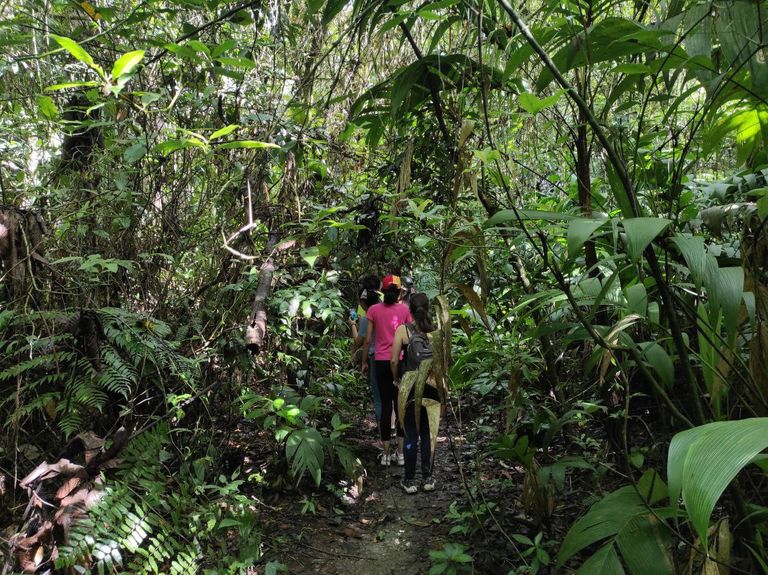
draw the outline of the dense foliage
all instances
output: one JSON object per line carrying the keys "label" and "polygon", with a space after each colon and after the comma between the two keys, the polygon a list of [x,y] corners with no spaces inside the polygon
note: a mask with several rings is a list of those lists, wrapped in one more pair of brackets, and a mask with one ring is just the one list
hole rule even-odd
{"label": "dense foliage", "polygon": [[[324,485],[341,497],[341,486],[361,481],[362,463],[344,436],[366,390],[349,366],[347,309],[356,305],[358,279],[368,273],[413,275],[419,290],[446,297],[452,309],[454,361],[446,373],[454,395],[475,421],[485,458],[520,471],[493,484],[495,502],[476,496],[489,483],[469,478],[468,509],[451,507],[456,539],[434,554],[434,572],[467,572],[483,517],[503,517],[514,485],[523,483],[521,502],[532,531],[508,535],[518,552],[504,559],[504,573],[768,573],[765,456],[768,416],[768,153],[766,149],[768,4],[759,0],[496,1],[310,0],[116,0],[110,4],[56,0],[11,0],[0,5],[0,327],[1,499],[5,532],[2,556],[7,568],[31,573],[46,566],[132,573],[243,572],[262,562],[265,539],[253,493]],[[577,477],[594,486],[564,538],[551,528],[568,479]],[[233,430],[242,425],[265,434],[272,449],[249,466],[229,465]]]}

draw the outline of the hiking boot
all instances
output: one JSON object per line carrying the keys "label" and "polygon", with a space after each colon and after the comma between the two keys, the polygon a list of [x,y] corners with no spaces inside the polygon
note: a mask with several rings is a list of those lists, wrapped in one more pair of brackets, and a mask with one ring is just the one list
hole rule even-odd
{"label": "hiking boot", "polygon": [[414,494],[418,492],[418,487],[414,479],[404,479],[400,484],[401,487],[406,494]]}
{"label": "hiking boot", "polygon": [[426,492],[431,492],[435,490],[436,486],[435,480],[432,476],[428,476],[423,480],[422,485],[422,490]]}

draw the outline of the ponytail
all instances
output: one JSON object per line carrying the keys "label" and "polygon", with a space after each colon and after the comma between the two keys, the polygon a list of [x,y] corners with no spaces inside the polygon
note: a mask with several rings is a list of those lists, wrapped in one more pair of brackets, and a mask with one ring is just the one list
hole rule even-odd
{"label": "ponytail", "polygon": [[430,317],[429,300],[425,293],[416,293],[411,296],[409,303],[409,307],[417,329],[421,332],[426,334],[435,330],[436,328]]}

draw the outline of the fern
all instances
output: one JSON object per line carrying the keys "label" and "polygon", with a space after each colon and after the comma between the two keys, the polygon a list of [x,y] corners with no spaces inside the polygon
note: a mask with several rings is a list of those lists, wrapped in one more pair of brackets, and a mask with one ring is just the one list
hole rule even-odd
{"label": "fern", "polygon": [[[189,574],[208,566],[216,567],[212,572],[233,572],[230,567],[236,560],[221,553],[220,541],[222,530],[215,527],[222,523],[222,513],[233,514],[227,519],[230,525],[238,522],[234,514],[249,513],[250,502],[236,491],[240,482],[233,482],[225,495],[218,489],[207,491],[211,486],[190,470],[195,466],[182,465],[169,481],[168,471],[161,461],[168,459],[171,431],[167,424],[162,423],[133,439],[121,455],[123,460],[115,477],[105,489],[103,497],[89,512],[90,519],[76,522],[71,528],[68,545],[61,548],[56,564],[58,568],[78,568],[90,564],[90,572],[103,573],[116,572],[139,575],[166,573]],[[244,533],[243,548],[257,549],[260,541],[258,533]],[[195,532],[194,538],[186,539],[181,534]],[[191,509],[195,513],[190,525]]]}

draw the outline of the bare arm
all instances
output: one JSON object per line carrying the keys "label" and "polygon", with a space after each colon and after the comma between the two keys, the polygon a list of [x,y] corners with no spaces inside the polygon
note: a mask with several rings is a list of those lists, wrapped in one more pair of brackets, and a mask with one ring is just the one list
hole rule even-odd
{"label": "bare arm", "polygon": [[361,362],[361,370],[364,374],[368,368],[368,351],[373,334],[373,323],[369,317],[367,324],[367,328],[365,336],[363,343],[363,350]]}

